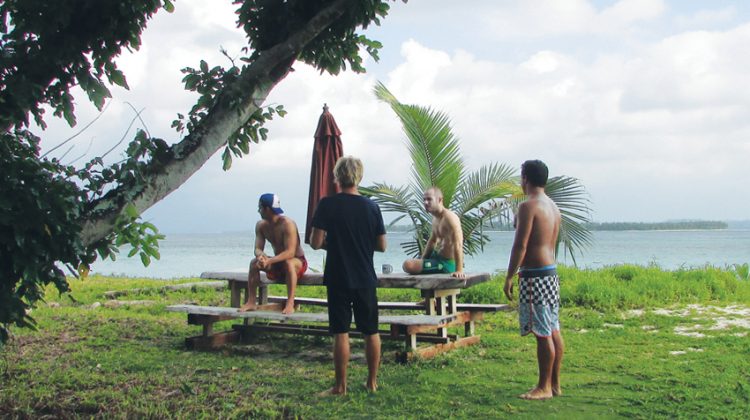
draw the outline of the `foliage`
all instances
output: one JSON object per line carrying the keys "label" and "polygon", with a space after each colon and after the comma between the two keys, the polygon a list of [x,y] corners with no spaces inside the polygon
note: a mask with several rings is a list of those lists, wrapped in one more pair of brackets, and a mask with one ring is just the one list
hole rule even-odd
{"label": "foliage", "polygon": [[262,125],[276,115],[284,116],[283,106],[262,106],[269,92],[290,72],[296,59],[336,75],[348,67],[357,72],[364,71],[360,50],[376,57],[381,44],[357,33],[357,28],[379,23],[389,10],[388,0],[333,1],[325,0],[237,0],[238,24],[248,35],[248,48],[226,68],[201,61],[196,68],[184,68],[184,87],[200,96],[188,113],[178,115],[172,126],[184,137],[172,145],[140,129],[127,147],[124,158],[114,163],[105,163],[103,154],[77,168],[41,153],[38,137],[30,131],[31,119],[44,130],[45,109],[51,109],[54,116],[64,118],[71,126],[76,124],[73,89],[78,86],[100,111],[111,94],[108,86],[129,87],[124,74],[118,68],[115,61],[123,49],[138,50],[147,21],[159,10],[173,11],[172,0],[133,0],[128,2],[69,0],[51,2],[39,0],[8,0],[0,3],[0,120],[3,178],[0,221],[3,269],[0,281],[0,346],[7,338],[8,325],[34,326],[28,312],[41,297],[39,288],[53,282],[61,293],[69,287],[63,271],[85,276],[94,257],[114,258],[121,245],[129,244],[145,265],[158,256],[158,240],[162,238],[155,226],[141,220],[139,214],[181,185],[193,173],[214,153],[223,147],[223,169],[230,169],[232,158],[250,153],[250,143],[268,139],[268,132]]}
{"label": "foliage", "polygon": [[[217,104],[221,90],[237,81],[241,70],[232,62],[232,68],[226,69],[220,66],[214,66],[210,70],[207,61],[201,60],[198,69],[188,67],[181,70],[185,75],[182,80],[186,90],[197,92],[200,96],[196,103],[191,109],[188,116],[178,113],[177,118],[171,125],[181,134],[190,133],[197,129],[200,123]],[[250,153],[250,142],[257,143],[268,139],[268,129],[262,127],[266,122],[272,120],[275,113],[282,117],[287,114],[282,105],[263,108],[258,108],[242,126],[229,136],[222,154],[223,167],[225,171],[231,168],[232,156],[239,157]],[[236,97],[233,101],[238,101],[241,97]],[[229,105],[235,106],[236,102]]]}
{"label": "foliage", "polygon": [[[482,251],[483,244],[490,239],[483,232],[483,226],[499,215],[513,212],[522,197],[516,173],[509,165],[494,163],[482,166],[475,172],[467,172],[461,157],[459,140],[453,133],[448,116],[444,113],[420,106],[403,104],[380,82],[375,88],[375,95],[381,100],[389,104],[400,120],[407,139],[407,147],[412,160],[411,181],[408,186],[398,187],[380,183],[361,189],[362,193],[371,197],[380,205],[383,211],[399,213],[398,217],[392,221],[391,226],[406,218],[412,223],[415,239],[401,245],[407,254],[420,257],[430,235],[431,216],[424,209],[421,196],[426,189],[436,186],[442,190],[445,206],[453,211],[460,217],[464,236],[464,250],[469,256]],[[590,234],[584,225],[589,219],[588,201],[584,188],[576,179],[562,176],[549,179],[546,192],[559,205],[562,215],[562,224],[558,241],[575,260],[575,253],[590,244]]]}
{"label": "foliage", "polygon": [[750,264],[746,263],[741,264],[733,264],[729,270],[734,273],[735,277],[739,280],[750,281]]}
{"label": "foliage", "polygon": [[[676,270],[664,270],[655,265],[643,266],[626,264],[593,269],[582,269],[561,265],[557,265],[561,281],[561,306],[566,307],[576,307],[603,311],[626,310],[637,308],[656,308],[675,304],[720,303],[724,304],[741,303],[750,305],[750,284],[737,277],[733,267],[721,268],[709,266],[694,268],[683,268]],[[506,301],[502,290],[504,282],[504,272],[496,274],[491,281],[463,290],[459,297],[459,301],[477,303],[494,303]]]}
{"label": "foliage", "polygon": [[566,267],[560,268],[562,306],[584,307],[601,310],[643,308],[665,306],[678,303],[723,302],[728,303],[735,302],[750,303],[750,284],[738,280],[730,270],[709,266],[701,268],[685,268],[673,271],[665,271],[656,266],[617,265],[598,269],[579,270]]}
{"label": "foliage", "polygon": [[[78,236],[80,228],[76,222],[79,211],[78,188],[65,178],[66,172],[59,173],[55,162],[36,160],[38,140],[27,132],[16,132],[18,136],[27,136],[27,143],[17,142],[10,133],[2,133],[3,140],[0,144],[0,173],[3,181],[0,185],[0,283],[0,323],[12,323],[25,327],[33,327],[33,321],[27,311],[42,296],[42,290],[48,283],[54,283],[61,293],[68,289],[65,273],[56,265],[54,261],[75,262],[83,248]],[[7,331],[0,327],[0,342],[7,340]]]}
{"label": "foliage", "polygon": [[0,28],[2,32],[2,64],[0,68],[0,128],[6,130],[11,127],[28,126],[30,113],[39,126],[45,127],[43,104],[53,108],[55,116],[62,117],[71,125],[75,125],[74,102],[70,91],[73,86],[79,86],[100,110],[111,95],[104,81],[127,88],[125,77],[114,61],[123,48],[138,50],[140,46],[140,34],[148,19],[160,8],[172,9],[170,0],[136,0],[125,2],[58,1],[52,2],[41,0],[6,0],[0,4]]}
{"label": "foliage", "polygon": [[[365,71],[359,52],[360,48],[364,50],[377,61],[378,57],[378,50],[383,47],[381,43],[356,33],[355,29],[360,26],[365,30],[371,22],[380,25],[380,19],[386,16],[389,10],[388,2],[367,0],[352,2],[352,7],[346,10],[343,18],[334,22],[322,33],[310,42],[296,59],[312,65],[320,70],[335,75],[347,68],[347,63],[354,72],[360,73]],[[256,59],[265,51],[293,35],[298,28],[312,18],[324,7],[332,2],[328,0],[253,1],[234,0],[234,4],[239,4],[239,21],[248,36],[249,48],[254,51],[249,60]]]}

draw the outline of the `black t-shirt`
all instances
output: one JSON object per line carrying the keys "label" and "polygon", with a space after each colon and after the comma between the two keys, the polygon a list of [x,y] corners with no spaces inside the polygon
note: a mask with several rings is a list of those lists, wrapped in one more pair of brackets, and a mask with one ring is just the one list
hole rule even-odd
{"label": "black t-shirt", "polygon": [[312,227],[326,231],[327,254],[324,271],[324,283],[328,286],[342,287],[350,289],[376,287],[377,280],[373,264],[373,255],[377,236],[386,234],[382,216],[379,206],[368,198],[358,195],[340,193],[333,196],[325,197],[319,202],[312,220]]}

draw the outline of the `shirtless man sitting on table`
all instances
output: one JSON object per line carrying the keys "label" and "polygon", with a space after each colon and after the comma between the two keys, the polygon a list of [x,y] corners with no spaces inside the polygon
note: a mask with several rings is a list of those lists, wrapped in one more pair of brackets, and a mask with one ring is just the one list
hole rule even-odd
{"label": "shirtless man sitting on table", "polygon": [[425,274],[450,273],[452,277],[465,278],[463,270],[463,234],[459,217],[455,213],[444,206],[442,191],[436,187],[431,187],[424,192],[423,201],[426,211],[433,216],[431,234],[425,248],[421,259],[408,259],[403,264],[403,270],[410,274]]}
{"label": "shirtless man sitting on table", "polygon": [[[262,194],[259,201],[258,210],[262,219],[256,224],[255,231],[256,236],[254,253],[255,257],[250,264],[247,288],[247,301],[239,310],[240,312],[256,310],[257,290],[260,284],[260,271],[264,271],[271,280],[284,279],[287,286],[287,301],[281,313],[290,314],[294,312],[294,298],[298,278],[302,276],[306,270],[308,265],[301,247],[298,229],[294,221],[290,218],[283,215],[278,196],[270,193]],[[270,242],[275,254],[272,258],[264,253],[266,240]]]}

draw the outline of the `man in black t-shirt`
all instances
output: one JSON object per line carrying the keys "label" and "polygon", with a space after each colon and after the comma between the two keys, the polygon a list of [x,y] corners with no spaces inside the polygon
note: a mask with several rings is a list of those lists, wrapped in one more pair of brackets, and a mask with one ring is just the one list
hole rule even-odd
{"label": "man in black t-shirt", "polygon": [[380,360],[380,338],[378,332],[377,279],[373,264],[374,251],[384,252],[386,248],[385,228],[379,207],[371,200],[360,195],[357,188],[363,176],[363,165],[359,159],[349,156],[339,158],[334,168],[334,178],[341,190],[337,195],[323,198],[319,203],[313,218],[310,244],[313,249],[326,249],[327,253],[324,271],[324,283],[327,287],[329,323],[329,330],[334,336],[334,362],[336,381],[335,386],[323,394],[330,395],[346,395],[346,372],[349,359],[349,329],[353,312],[357,328],[365,337],[366,355],[368,370],[367,389],[373,392],[377,390],[377,372]]}

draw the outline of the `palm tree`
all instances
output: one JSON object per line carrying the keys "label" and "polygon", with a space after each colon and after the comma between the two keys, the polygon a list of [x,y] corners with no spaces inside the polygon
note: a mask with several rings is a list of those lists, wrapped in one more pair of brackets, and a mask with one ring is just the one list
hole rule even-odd
{"label": "palm tree", "polygon": [[[422,252],[430,235],[431,217],[424,209],[422,202],[423,191],[432,186],[439,187],[443,191],[444,205],[460,216],[464,237],[464,252],[468,255],[477,254],[489,239],[483,232],[483,226],[495,217],[504,215],[507,221],[524,197],[519,184],[520,179],[515,169],[505,164],[493,163],[483,166],[474,172],[467,172],[462,161],[458,139],[451,130],[449,117],[442,112],[419,106],[402,104],[381,82],[374,87],[374,94],[381,100],[388,103],[401,121],[407,140],[407,147],[412,158],[411,179],[408,185],[400,187],[379,183],[361,189],[362,193],[376,201],[384,212],[392,212],[401,214],[389,224],[392,226],[407,217],[413,226],[413,240],[401,244],[407,255],[418,257]],[[575,254],[591,244],[591,234],[583,225],[589,221],[589,202],[585,190],[578,180],[564,176],[550,178],[546,188],[547,193],[558,205],[562,214],[562,223],[558,240],[558,250],[561,243],[566,255],[570,255],[575,264]]]}

